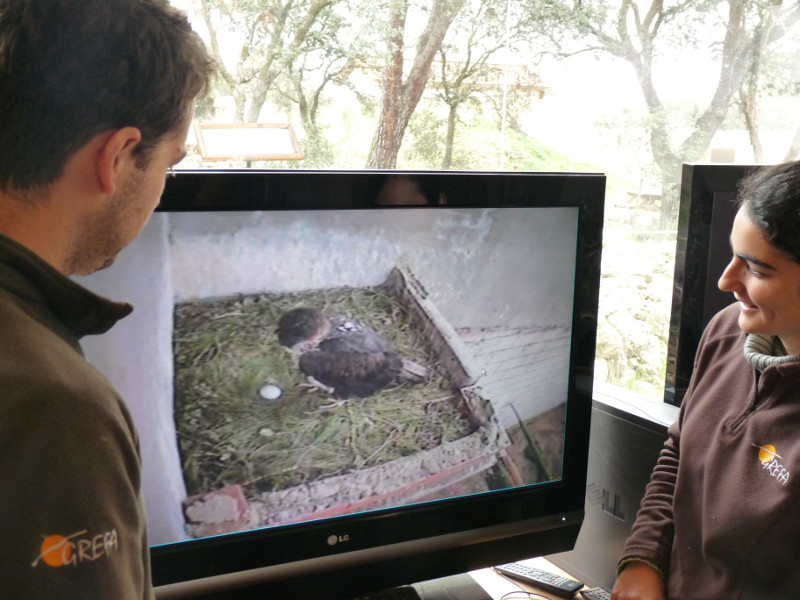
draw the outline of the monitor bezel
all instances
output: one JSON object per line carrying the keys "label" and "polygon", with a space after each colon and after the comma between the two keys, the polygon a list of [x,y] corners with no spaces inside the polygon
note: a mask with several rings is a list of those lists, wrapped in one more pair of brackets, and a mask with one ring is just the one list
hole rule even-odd
{"label": "monitor bezel", "polygon": [[[565,426],[564,468],[561,480],[472,496],[448,499],[151,547],[153,577],[159,598],[193,597],[244,586],[257,595],[267,591],[293,594],[305,586],[316,587],[328,580],[341,582],[348,572],[359,573],[347,586],[347,596],[380,584],[395,585],[534,555],[568,550],[574,544],[583,516],[600,275],[605,175],[590,173],[311,171],[247,171],[184,171],[169,179],[158,211],[293,210],[369,209],[375,207],[370,195],[388,177],[415,177],[440,187],[454,184],[466,197],[447,196],[445,208],[489,206],[568,206],[580,209],[575,276],[581,287],[575,290],[568,407]],[[213,200],[218,189],[226,190],[224,204]],[[347,540],[346,544],[327,545],[330,537]],[[401,210],[410,207],[401,203],[386,208]]]}
{"label": "monitor bezel", "polygon": [[682,169],[673,287],[668,342],[664,402],[676,406],[680,405],[687,391],[694,365],[695,354],[705,326],[717,311],[734,301],[732,295],[717,288],[716,283],[730,257],[728,238],[736,210],[734,202],[740,180],[757,166],[734,164],[697,164],[685,163]]}

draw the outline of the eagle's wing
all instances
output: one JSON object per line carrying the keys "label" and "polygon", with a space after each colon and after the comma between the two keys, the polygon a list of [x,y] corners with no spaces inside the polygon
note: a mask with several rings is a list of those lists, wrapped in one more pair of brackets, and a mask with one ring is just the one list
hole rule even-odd
{"label": "eagle's wing", "polygon": [[302,371],[324,384],[334,389],[334,394],[340,398],[359,397],[367,397],[395,380],[402,367],[402,361],[386,340],[369,330],[363,330],[339,334],[323,340],[316,350],[303,354],[298,361]]}

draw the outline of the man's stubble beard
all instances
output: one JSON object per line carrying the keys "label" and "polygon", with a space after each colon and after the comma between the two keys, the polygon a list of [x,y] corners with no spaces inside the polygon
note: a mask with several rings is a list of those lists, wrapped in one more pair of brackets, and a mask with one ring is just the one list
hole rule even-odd
{"label": "man's stubble beard", "polygon": [[120,252],[131,240],[125,239],[126,229],[137,207],[137,198],[141,177],[134,174],[114,196],[110,197],[102,209],[92,215],[81,225],[79,234],[75,236],[66,264],[67,274],[86,275],[110,267],[116,260]]}

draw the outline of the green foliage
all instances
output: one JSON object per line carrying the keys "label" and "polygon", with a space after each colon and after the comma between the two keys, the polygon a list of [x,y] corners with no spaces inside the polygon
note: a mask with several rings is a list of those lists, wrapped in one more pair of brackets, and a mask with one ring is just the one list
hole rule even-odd
{"label": "green foliage", "polygon": [[[602,172],[597,166],[573,160],[524,133],[506,130],[505,139],[492,121],[483,119],[459,131],[454,148],[452,170],[499,170],[582,172]],[[445,123],[429,108],[416,112],[409,125],[409,133],[398,159],[398,169],[439,169],[443,153],[443,139]],[[501,167],[500,153],[505,146],[505,157]]]}
{"label": "green foliage", "polygon": [[663,400],[663,387],[666,376],[666,351],[662,360],[657,364],[640,364],[633,370],[633,374],[624,384],[624,388],[646,397],[658,400]]}
{"label": "green foliage", "polygon": [[407,155],[409,160],[421,163],[422,168],[429,169],[435,169],[440,166],[442,159],[444,142],[443,133],[443,125],[441,119],[430,109],[417,110],[409,123],[410,151]]}
{"label": "green foliage", "polygon": [[295,163],[296,168],[320,169],[332,166],[335,160],[335,152],[332,144],[326,138],[323,132],[318,129],[312,129],[300,143],[303,153],[304,159]]}
{"label": "green foliage", "polygon": [[485,125],[481,127],[473,127],[460,133],[456,155],[460,155],[467,149],[472,149],[475,153],[469,166],[462,166],[474,170],[494,170],[500,167],[500,150],[505,145],[507,157],[512,157],[512,162],[507,159],[503,161],[503,170],[535,171],[598,172],[602,170],[592,165],[575,161],[549,147],[537,140],[519,132],[507,131],[503,140],[500,132],[493,125]]}

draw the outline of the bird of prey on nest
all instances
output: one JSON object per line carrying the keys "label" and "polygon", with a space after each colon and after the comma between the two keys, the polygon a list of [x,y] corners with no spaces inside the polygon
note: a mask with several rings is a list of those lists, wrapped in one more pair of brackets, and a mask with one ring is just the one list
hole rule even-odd
{"label": "bird of prey on nest", "polygon": [[401,358],[389,342],[374,331],[340,315],[326,317],[318,311],[308,308],[298,308],[285,313],[279,320],[277,331],[279,342],[291,350],[295,363],[314,385],[324,390],[340,403],[351,398],[365,398],[392,384],[407,382],[420,382],[426,380],[428,372],[425,367]]}

